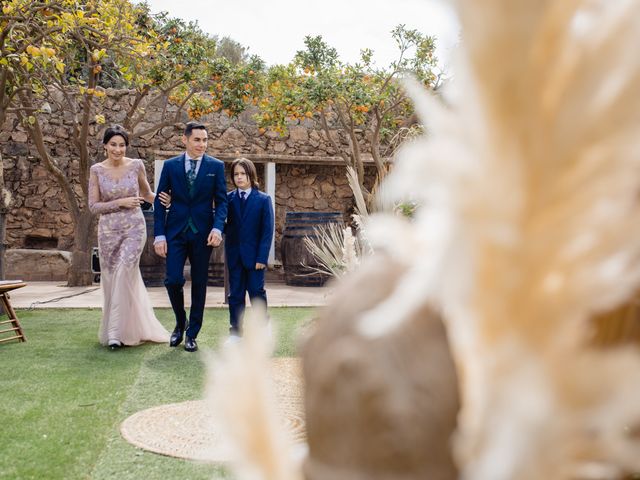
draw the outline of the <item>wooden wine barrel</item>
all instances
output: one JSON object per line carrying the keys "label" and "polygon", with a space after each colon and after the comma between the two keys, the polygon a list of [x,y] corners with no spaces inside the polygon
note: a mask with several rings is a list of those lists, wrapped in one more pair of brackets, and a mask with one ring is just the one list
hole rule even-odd
{"label": "wooden wine barrel", "polygon": [[146,287],[151,287],[164,286],[164,282],[166,271],[166,260],[155,253],[153,244],[154,240],[154,215],[153,211],[147,210],[142,212],[145,218],[147,234],[147,240],[140,259],[140,269],[143,280]]}
{"label": "wooden wine barrel", "polygon": [[219,247],[213,248],[209,263],[208,272],[208,278],[207,285],[220,287],[224,286],[224,272],[225,266],[224,241]]}
{"label": "wooden wine barrel", "polygon": [[330,276],[317,271],[319,264],[305,245],[304,237],[317,238],[314,228],[331,223],[343,224],[343,216],[341,212],[286,212],[285,224],[281,242],[281,257],[284,270],[285,284],[296,286],[322,286]]}

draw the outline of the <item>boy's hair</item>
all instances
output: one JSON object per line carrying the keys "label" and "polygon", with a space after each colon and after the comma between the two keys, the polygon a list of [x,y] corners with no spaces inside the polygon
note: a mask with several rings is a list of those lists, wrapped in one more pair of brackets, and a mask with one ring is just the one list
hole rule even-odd
{"label": "boy's hair", "polygon": [[232,183],[233,183],[235,187],[234,175],[235,168],[238,164],[242,167],[247,175],[252,187],[258,189],[259,187],[259,183],[257,177],[257,172],[255,166],[252,161],[248,159],[243,157],[239,157],[232,162],[230,171]]}
{"label": "boy's hair", "polygon": [[203,124],[198,122],[192,121],[191,121],[186,124],[184,131],[184,135],[189,138],[194,130],[198,129],[202,130],[207,131],[206,126]]}

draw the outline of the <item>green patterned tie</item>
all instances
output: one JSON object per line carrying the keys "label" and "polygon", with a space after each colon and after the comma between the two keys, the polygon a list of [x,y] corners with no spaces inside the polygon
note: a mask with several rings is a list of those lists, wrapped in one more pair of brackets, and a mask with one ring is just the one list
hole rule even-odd
{"label": "green patterned tie", "polygon": [[197,161],[192,159],[189,160],[190,164],[190,168],[187,173],[187,177],[189,189],[190,190],[192,189],[196,176],[196,167]]}
{"label": "green patterned tie", "polygon": [[[196,168],[197,160],[190,159],[190,168],[187,172],[187,177],[189,193],[190,196],[193,196],[193,189],[196,176]],[[194,233],[199,233],[195,225],[191,216],[189,216],[185,230],[190,229]]]}

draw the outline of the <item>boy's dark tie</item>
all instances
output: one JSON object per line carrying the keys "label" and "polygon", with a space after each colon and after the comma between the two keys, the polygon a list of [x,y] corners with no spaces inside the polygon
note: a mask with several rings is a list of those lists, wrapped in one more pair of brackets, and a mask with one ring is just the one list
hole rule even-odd
{"label": "boy's dark tie", "polygon": [[240,197],[241,215],[245,214],[244,213],[245,206],[246,202],[246,193],[245,191],[241,191],[240,193]]}

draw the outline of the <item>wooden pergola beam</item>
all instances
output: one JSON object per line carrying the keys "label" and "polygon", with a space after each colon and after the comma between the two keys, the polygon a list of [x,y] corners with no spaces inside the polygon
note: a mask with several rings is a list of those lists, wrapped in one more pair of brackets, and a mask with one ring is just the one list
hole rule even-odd
{"label": "wooden pergola beam", "polygon": [[[218,152],[208,152],[208,154],[221,160],[229,162],[240,156],[250,159],[255,163],[264,163],[289,164],[343,166],[345,165],[344,160],[338,156],[289,155],[259,153],[240,153]],[[182,154],[183,150],[151,150],[156,159],[166,159]],[[363,160],[366,166],[374,165],[373,158],[368,155],[363,155]],[[385,158],[390,162],[392,158]]]}

